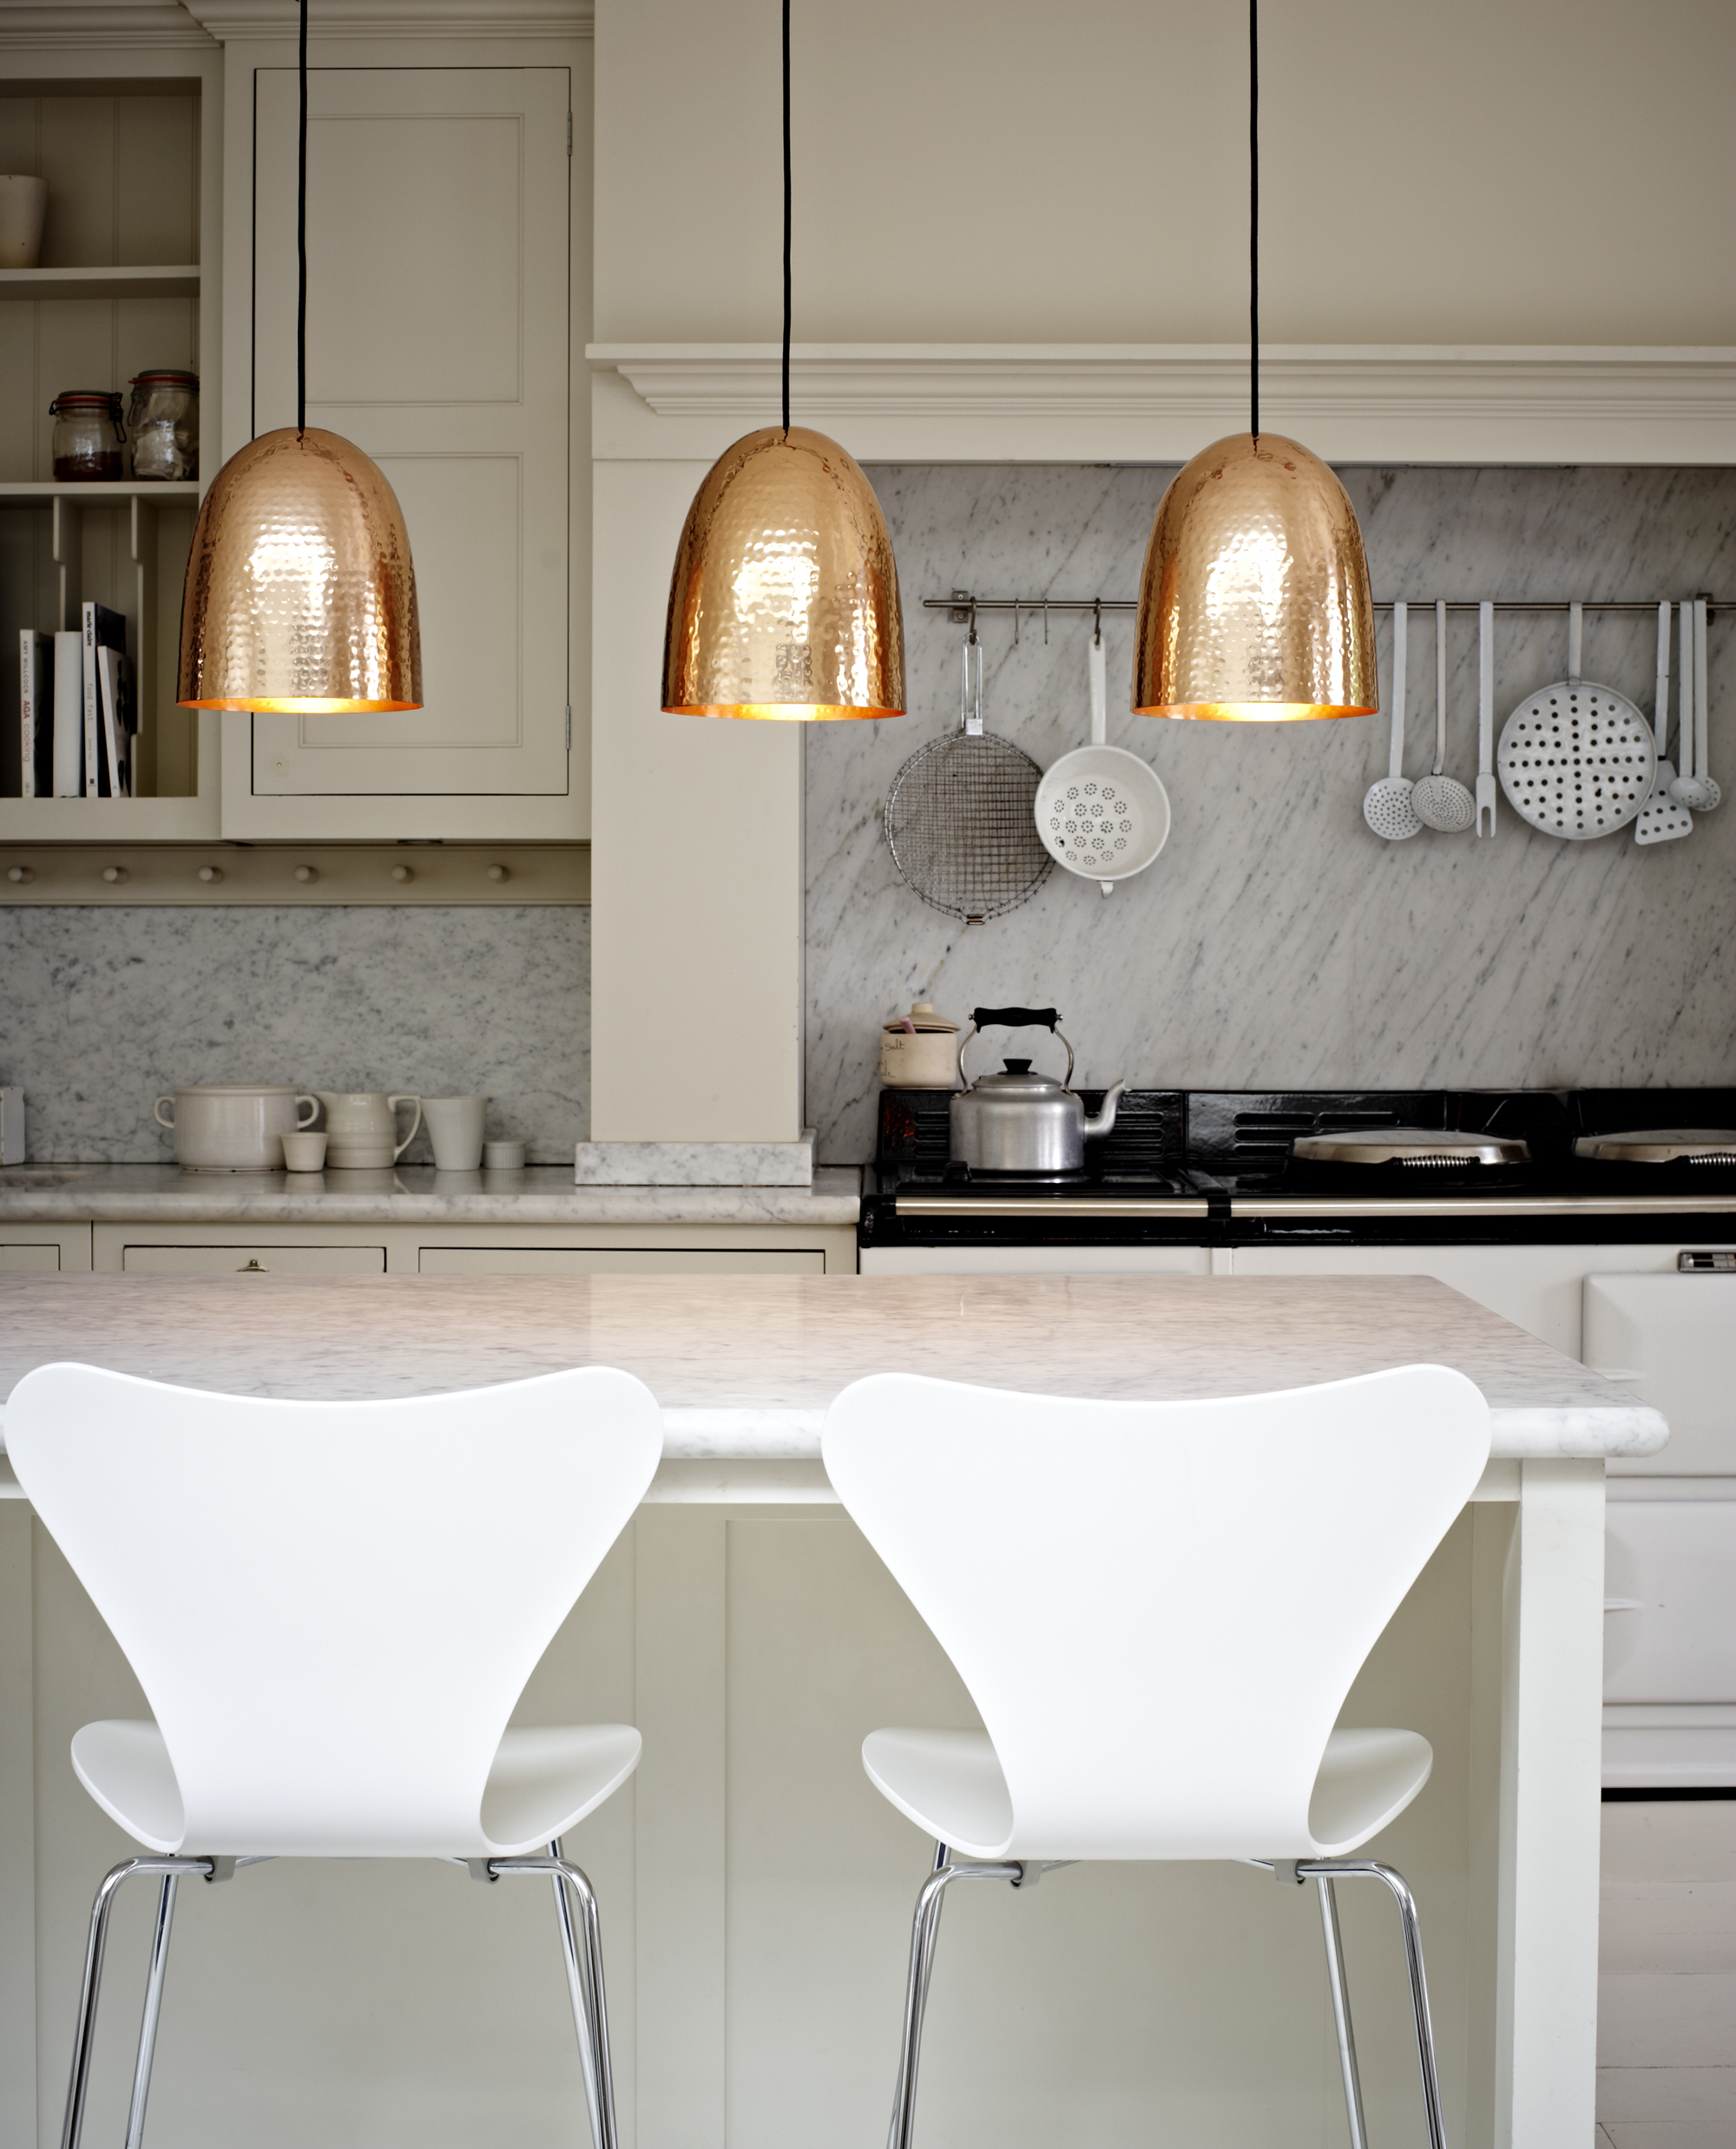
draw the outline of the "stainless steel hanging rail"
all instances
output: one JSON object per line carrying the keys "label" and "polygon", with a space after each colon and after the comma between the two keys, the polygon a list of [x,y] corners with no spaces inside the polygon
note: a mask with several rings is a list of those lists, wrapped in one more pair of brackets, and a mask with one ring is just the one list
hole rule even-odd
{"label": "stainless steel hanging rail", "polygon": [[[1137,601],[1105,598],[989,598],[956,590],[947,596],[923,599],[921,608],[948,611],[955,621],[963,624],[973,612],[1009,612],[1042,615],[1050,612],[1089,613],[1127,613],[1137,610]],[[1596,611],[1630,611],[1654,614],[1660,601],[1680,602],[1680,598],[1642,600],[1496,600],[1493,608],[1497,612],[1567,611],[1572,602],[1580,602],[1582,609]],[[1445,600],[1447,609],[1475,612],[1480,608],[1478,600]],[[1727,607],[1728,602],[1696,591],[1693,599],[1706,603],[1709,614]],[[1416,610],[1433,610],[1437,599],[1404,600]],[[1391,610],[1393,600],[1375,601],[1376,610]]]}

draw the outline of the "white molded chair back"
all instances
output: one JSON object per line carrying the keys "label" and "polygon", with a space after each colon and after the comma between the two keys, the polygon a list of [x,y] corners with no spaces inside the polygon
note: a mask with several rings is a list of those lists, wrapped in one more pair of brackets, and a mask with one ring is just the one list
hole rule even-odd
{"label": "white molded chair back", "polygon": [[1489,1456],[1489,1411],[1477,1387],[1454,1370],[1422,1364],[1286,1393],[1190,1402],[1089,1402],[1001,1391],[898,1374],[862,1379],[836,1398],[823,1430],[823,1458],[834,1489],[962,1674],[992,1742],[1012,1804],[1006,1841],[972,1846],[976,1856],[1132,1859],[1316,1856],[1325,1848],[1309,1828],[1310,1799],[1336,1715],[1374,1642],[1468,1498]]}
{"label": "white molded chair back", "polygon": [[477,1390],[380,1402],[282,1402],[180,1389],[75,1364],[36,1370],[14,1388],[6,1410],[7,1449],[23,1487],[125,1653],[146,1693],[174,1769],[154,1847],[218,1854],[454,1856],[487,1850],[480,1810],[490,1765],[528,1676],[644,1494],[661,1455],[661,1415],[649,1390],[626,1372],[589,1367]]}

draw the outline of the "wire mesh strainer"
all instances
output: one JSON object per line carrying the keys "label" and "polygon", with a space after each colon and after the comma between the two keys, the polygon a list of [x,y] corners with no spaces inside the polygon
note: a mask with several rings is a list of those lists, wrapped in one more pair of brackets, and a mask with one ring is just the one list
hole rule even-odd
{"label": "wire mesh strainer", "polygon": [[970,923],[1003,915],[1025,902],[1049,876],[1053,862],[1035,831],[1033,805],[1042,772],[1034,761],[1009,741],[983,732],[982,718],[982,649],[973,626],[962,654],[961,728],[918,749],[898,770],[889,790],[884,815],[885,837],[902,877],[925,903]]}

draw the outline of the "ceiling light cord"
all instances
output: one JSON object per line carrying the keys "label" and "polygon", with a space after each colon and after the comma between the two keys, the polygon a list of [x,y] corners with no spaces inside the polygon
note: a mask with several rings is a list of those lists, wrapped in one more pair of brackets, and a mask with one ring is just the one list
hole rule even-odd
{"label": "ceiling light cord", "polygon": [[298,178],[297,219],[298,284],[296,345],[297,378],[296,425],[299,435],[306,431],[306,332],[307,280],[306,253],[306,179],[308,106],[307,72],[308,0],[299,0]]}
{"label": "ceiling light cord", "polygon": [[1250,182],[1250,358],[1251,433],[1257,440],[1259,432],[1259,208],[1258,110],[1259,96],[1258,0],[1250,0],[1249,18],[1250,112],[1249,132]]}
{"label": "ceiling light cord", "polygon": [[782,101],[784,216],[783,236],[783,312],[781,390],[783,430],[786,439],[790,430],[790,376],[792,313],[792,215],[791,63],[791,0],[782,0]]}

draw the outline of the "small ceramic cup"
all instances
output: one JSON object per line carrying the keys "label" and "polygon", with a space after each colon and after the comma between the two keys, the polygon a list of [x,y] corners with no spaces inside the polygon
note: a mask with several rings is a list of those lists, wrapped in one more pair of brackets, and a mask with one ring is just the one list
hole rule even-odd
{"label": "small ceramic cup", "polygon": [[328,1137],[324,1130],[286,1134],[282,1138],[286,1169],[296,1173],[319,1173],[325,1165]]}
{"label": "small ceramic cup", "polygon": [[37,267],[48,194],[47,182],[37,176],[0,175],[0,267],[25,269]]}
{"label": "small ceramic cup", "polygon": [[523,1140],[496,1140],[489,1141],[483,1146],[483,1160],[484,1168],[491,1171],[522,1170],[525,1167],[526,1146]]}
{"label": "small ceramic cup", "polygon": [[443,1171],[473,1171],[478,1168],[483,1153],[484,1121],[488,1099],[481,1097],[423,1098],[421,1116],[431,1138],[436,1167]]}

